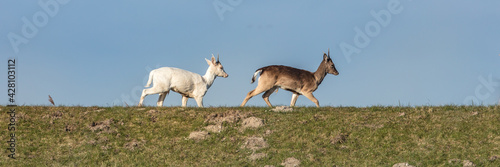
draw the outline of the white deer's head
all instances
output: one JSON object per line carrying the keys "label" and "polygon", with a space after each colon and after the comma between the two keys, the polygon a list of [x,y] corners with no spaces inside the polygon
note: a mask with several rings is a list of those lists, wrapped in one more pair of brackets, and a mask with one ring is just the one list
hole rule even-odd
{"label": "white deer's head", "polygon": [[219,56],[218,54],[217,61],[212,53],[212,57],[211,60],[205,59],[206,60],[208,65],[209,65],[209,70],[213,72],[216,76],[227,78],[228,76],[229,75],[225,72],[223,67],[219,60]]}

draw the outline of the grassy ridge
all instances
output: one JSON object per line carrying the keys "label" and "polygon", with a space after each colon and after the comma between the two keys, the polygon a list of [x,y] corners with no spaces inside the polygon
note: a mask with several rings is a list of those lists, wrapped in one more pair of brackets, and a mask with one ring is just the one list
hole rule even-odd
{"label": "grassy ridge", "polygon": [[[322,166],[326,165],[349,166],[391,166],[396,163],[405,162],[415,166],[462,166],[461,160],[470,160],[477,166],[500,166],[500,159],[494,160],[493,156],[500,156],[500,106],[475,107],[463,106],[422,107],[378,107],[358,108],[350,107],[296,108],[291,112],[281,113],[273,112],[268,108],[253,107],[237,108],[226,107],[216,108],[191,108],[79,107],[58,107],[24,106],[17,107],[16,148],[16,160],[8,159],[7,142],[1,142],[2,154],[0,158],[0,166],[15,165],[36,166],[45,165],[114,165],[118,166],[141,165],[198,166],[259,166],[270,165],[279,166],[287,157],[293,157],[301,161],[301,166]],[[187,139],[191,132],[201,130],[210,123],[205,122],[206,116],[216,113],[224,113],[231,110],[238,110],[245,115],[261,118],[266,122],[262,128],[242,130],[241,120],[235,123],[223,123],[224,130],[219,133],[211,133],[207,139],[198,141]],[[269,147],[253,151],[242,146],[247,138],[252,136],[263,137]],[[7,107],[1,106],[0,123],[1,130],[0,137],[2,141],[9,140],[7,128],[8,120]],[[257,160],[247,158],[253,153],[265,153],[267,156]]]}

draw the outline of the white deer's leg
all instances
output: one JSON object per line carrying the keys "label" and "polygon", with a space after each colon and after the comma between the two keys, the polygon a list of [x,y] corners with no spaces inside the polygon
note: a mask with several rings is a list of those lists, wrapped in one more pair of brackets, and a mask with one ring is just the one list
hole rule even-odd
{"label": "white deer's leg", "polygon": [[194,97],[195,101],[196,100],[198,107],[203,107],[203,97],[201,96],[197,96],[199,97]]}
{"label": "white deer's leg", "polygon": [[143,101],[145,97],[146,96],[144,92],[146,90],[143,90],[140,98],[140,103],[139,101],[138,107],[142,107]]}
{"label": "white deer's leg", "polygon": [[163,103],[165,99],[167,94],[168,94],[168,92],[164,92],[159,94],[159,98],[157,102],[157,106],[159,107],[163,106]]}
{"label": "white deer's leg", "polygon": [[293,93],[290,105],[292,107],[294,107],[296,103],[297,99],[299,95],[300,94],[294,93]]}
{"label": "white deer's leg", "polygon": [[316,104],[317,107],[321,107],[319,105],[319,101],[314,97],[312,93],[303,93],[303,95]]}
{"label": "white deer's leg", "polygon": [[146,90],[145,88],[142,92],[140,99],[140,101],[138,105],[140,107],[142,107],[143,103],[143,102],[145,98],[148,94],[147,95]]}
{"label": "white deer's leg", "polygon": [[268,90],[264,93],[262,97],[263,97],[264,101],[266,102],[269,107],[273,107],[272,106],[269,100],[269,96],[279,87],[276,87],[276,86]]}
{"label": "white deer's leg", "polygon": [[[144,89],[141,95],[140,101],[138,106],[141,107],[143,103],[144,99],[147,95],[156,94],[160,94],[158,93],[166,92],[160,88],[155,87],[151,87],[153,88]],[[168,90],[167,91],[168,93]]]}
{"label": "white deer's leg", "polygon": [[182,96],[182,107],[186,107],[187,105],[188,97],[186,96]]}

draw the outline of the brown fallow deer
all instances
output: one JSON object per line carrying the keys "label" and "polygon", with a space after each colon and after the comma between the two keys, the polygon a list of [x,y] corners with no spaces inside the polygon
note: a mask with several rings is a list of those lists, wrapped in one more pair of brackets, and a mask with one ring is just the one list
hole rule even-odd
{"label": "brown fallow deer", "polygon": [[316,72],[312,72],[287,66],[277,65],[266,66],[256,70],[252,78],[252,83],[254,82],[256,77],[260,72],[260,77],[256,88],[248,93],[241,106],[245,105],[249,99],[263,92],[265,92],[262,97],[269,107],[272,107],[268,97],[279,88],[293,92],[290,106],[294,106],[299,95],[303,95],[313,102],[319,107],[319,101],[313,96],[313,92],[316,90],[328,73],[334,75],[338,75],[339,73],[336,69],[334,63],[330,57],[329,48],[328,50],[328,55],[324,52],[323,59]]}

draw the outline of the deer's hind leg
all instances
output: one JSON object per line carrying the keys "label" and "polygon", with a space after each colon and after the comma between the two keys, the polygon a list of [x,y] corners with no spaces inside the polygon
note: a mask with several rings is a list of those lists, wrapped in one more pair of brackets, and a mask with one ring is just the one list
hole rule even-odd
{"label": "deer's hind leg", "polygon": [[276,87],[273,87],[265,92],[262,97],[263,97],[264,101],[266,102],[269,107],[272,107],[272,105],[269,100],[269,96],[277,89],[278,89],[278,86],[274,86]]}
{"label": "deer's hind leg", "polygon": [[[170,91],[168,90],[166,90],[166,91],[159,87],[155,87],[153,86],[152,88],[144,89],[142,92],[139,104],[138,106],[141,107],[143,104],[144,98],[148,95],[155,94],[159,94]],[[161,95],[160,96],[161,98]]]}
{"label": "deer's hind leg", "polygon": [[[273,88],[275,86],[271,84],[268,84],[262,83],[262,79],[260,79],[259,82],[258,86],[253,90],[249,92],[244,100],[241,105],[242,108],[246,103],[247,103],[249,99],[263,92],[268,91],[268,90]],[[272,94],[272,91],[271,92]]]}
{"label": "deer's hind leg", "polygon": [[169,91],[165,92],[159,94],[159,98],[157,102],[157,106],[159,107],[163,106],[163,103],[166,97],[167,94],[168,96]]}

